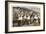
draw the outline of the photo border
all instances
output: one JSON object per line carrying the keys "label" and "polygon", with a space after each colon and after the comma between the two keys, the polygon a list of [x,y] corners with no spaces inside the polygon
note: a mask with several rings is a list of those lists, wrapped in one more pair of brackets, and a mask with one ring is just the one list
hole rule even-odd
{"label": "photo border", "polygon": [[[33,2],[21,1],[5,1],[5,33],[14,33],[25,32],[36,32],[41,31],[45,31],[45,3],[39,2]],[[43,20],[44,18],[43,23],[43,30],[32,30],[24,31],[20,31],[8,32],[8,2],[13,2],[22,3],[26,3],[37,4],[43,4]]]}

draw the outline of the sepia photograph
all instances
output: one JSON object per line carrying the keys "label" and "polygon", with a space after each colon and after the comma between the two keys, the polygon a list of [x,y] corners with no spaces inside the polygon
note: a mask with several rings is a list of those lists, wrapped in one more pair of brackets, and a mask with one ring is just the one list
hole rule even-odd
{"label": "sepia photograph", "polygon": [[8,32],[25,32],[29,31],[27,32],[31,31],[29,32],[38,31],[44,31],[45,29],[43,28],[45,28],[44,24],[45,26],[45,23],[44,20],[45,22],[44,15],[45,10],[44,12],[45,8],[45,6],[44,8],[45,4],[41,2],[29,2],[17,1],[6,1],[5,4],[6,2],[5,7],[5,18],[6,16],[5,21],[5,29],[6,27],[5,31]]}
{"label": "sepia photograph", "polygon": [[16,27],[23,26],[21,27],[26,26],[40,26],[40,8],[34,7],[29,7],[31,8],[27,7],[29,8],[25,7],[13,7],[13,27]]}

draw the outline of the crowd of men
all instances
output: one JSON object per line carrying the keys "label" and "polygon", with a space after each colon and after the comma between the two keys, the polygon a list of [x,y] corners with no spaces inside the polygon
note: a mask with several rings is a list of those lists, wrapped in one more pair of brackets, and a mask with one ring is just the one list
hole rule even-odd
{"label": "crowd of men", "polygon": [[32,10],[27,9],[23,8],[20,8],[19,7],[15,8],[14,12],[15,11],[13,15],[13,26],[20,26],[29,25],[33,24],[34,25],[39,25],[40,23],[40,14],[39,13]]}

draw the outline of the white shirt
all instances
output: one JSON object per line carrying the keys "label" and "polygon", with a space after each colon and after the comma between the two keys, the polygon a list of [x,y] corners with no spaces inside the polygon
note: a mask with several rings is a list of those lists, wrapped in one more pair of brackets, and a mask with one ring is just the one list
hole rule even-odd
{"label": "white shirt", "polygon": [[30,16],[28,16],[27,19],[30,19]]}
{"label": "white shirt", "polygon": [[38,19],[38,17],[36,16],[33,18]]}
{"label": "white shirt", "polygon": [[26,16],[24,16],[24,19],[26,19]]}
{"label": "white shirt", "polygon": [[18,20],[23,20],[23,18],[21,17],[19,17]]}

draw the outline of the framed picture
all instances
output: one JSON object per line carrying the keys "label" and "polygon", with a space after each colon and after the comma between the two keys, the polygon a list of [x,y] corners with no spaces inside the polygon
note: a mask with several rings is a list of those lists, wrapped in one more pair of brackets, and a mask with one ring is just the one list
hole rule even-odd
{"label": "framed picture", "polygon": [[10,33],[23,32],[30,32],[41,31],[45,31],[45,3],[39,2],[30,2],[18,1],[5,1],[5,31],[6,33]]}

